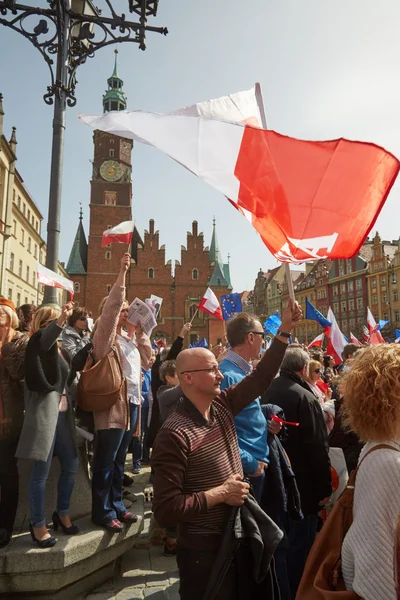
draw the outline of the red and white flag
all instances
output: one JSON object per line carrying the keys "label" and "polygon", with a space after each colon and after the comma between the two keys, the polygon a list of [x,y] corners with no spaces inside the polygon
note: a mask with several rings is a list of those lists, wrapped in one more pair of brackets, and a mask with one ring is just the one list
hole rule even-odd
{"label": "red and white flag", "polygon": [[339,328],[334,314],[331,308],[329,307],[327,318],[328,321],[331,322],[331,326],[325,329],[325,333],[328,337],[329,341],[327,349],[327,354],[332,355],[335,360],[335,364],[338,365],[344,360],[342,356],[344,348],[348,342]]}
{"label": "red and white flag", "polygon": [[58,274],[42,265],[43,264],[38,263],[37,268],[37,277],[38,283],[49,287],[53,287],[63,289],[70,293],[72,298],[74,294],[74,285],[72,281]]}
{"label": "red and white flag", "polygon": [[218,319],[223,320],[222,310],[218,300],[213,291],[208,287],[199,305],[198,309],[208,313],[212,315]]}
{"label": "red and white flag", "polygon": [[362,346],[360,342],[352,332],[350,332],[350,342],[354,344]]}
{"label": "red and white flag", "polygon": [[315,347],[322,347],[325,333],[322,333],[313,340],[308,346],[308,348]]}
{"label": "red and white flag", "polygon": [[295,139],[278,133],[241,123],[233,123],[231,113],[222,109],[216,113],[211,107],[208,114],[193,110],[193,115],[180,110],[173,114],[157,114],[138,111],[128,112],[114,111],[100,115],[80,115],[80,119],[91,127],[131,139],[139,139],[159,149],[229,198],[235,206],[250,215],[252,223],[265,244],[280,262],[304,262],[327,258],[349,258],[356,254],[375,221],[399,172],[400,164],[396,157],[382,148],[373,144],[342,139],[316,142]]}
{"label": "red and white flag", "polygon": [[112,243],[124,243],[128,245],[131,243],[133,235],[134,225],[134,221],[125,221],[103,232],[102,243],[102,247],[106,246]]}
{"label": "red and white flag", "polygon": [[385,341],[382,335],[378,329],[378,325],[375,320],[369,307],[367,309],[367,323],[369,334],[369,344],[374,345],[385,343]]}

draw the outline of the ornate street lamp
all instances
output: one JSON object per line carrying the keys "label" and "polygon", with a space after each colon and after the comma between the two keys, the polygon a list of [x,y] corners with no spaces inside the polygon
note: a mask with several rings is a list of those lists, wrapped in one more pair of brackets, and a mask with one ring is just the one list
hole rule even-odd
{"label": "ornate street lamp", "polygon": [[[47,0],[42,7],[27,6],[12,0],[0,0],[0,24],[10,28],[21,34],[32,43],[41,54],[48,66],[50,73],[50,83],[44,96],[45,103],[54,107],[52,152],[47,233],[47,249],[46,266],[57,273],[60,229],[61,191],[65,127],[66,123],[66,105],[75,107],[76,70],[89,58],[93,57],[97,50],[116,43],[132,42],[137,44],[142,51],[146,49],[146,32],[154,32],[167,35],[167,28],[149,26],[146,19],[157,15],[158,0],[128,0],[128,10],[139,18],[138,22],[127,21],[125,13],[118,14],[114,8],[111,0],[102,0],[109,16],[103,16],[102,10],[95,6],[91,0]],[[56,289],[45,287],[45,303],[56,303]],[[121,5],[123,0],[115,0],[114,5]]]}

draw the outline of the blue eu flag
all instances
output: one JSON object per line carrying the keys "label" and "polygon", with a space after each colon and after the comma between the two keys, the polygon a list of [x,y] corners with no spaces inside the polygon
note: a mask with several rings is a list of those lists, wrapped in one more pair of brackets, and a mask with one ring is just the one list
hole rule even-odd
{"label": "blue eu flag", "polygon": [[264,323],[264,330],[266,334],[270,333],[275,336],[277,333],[282,323],[281,319],[280,319],[278,311],[276,313],[268,317]]}
{"label": "blue eu flag", "polygon": [[310,300],[306,299],[306,313],[305,317],[306,319],[316,321],[324,328],[328,327],[332,325],[332,323],[327,320],[309,301]]}
{"label": "blue eu flag", "polygon": [[230,294],[221,296],[221,303],[223,318],[224,320],[228,320],[236,313],[242,312],[242,305],[241,298],[239,293],[234,293]]}

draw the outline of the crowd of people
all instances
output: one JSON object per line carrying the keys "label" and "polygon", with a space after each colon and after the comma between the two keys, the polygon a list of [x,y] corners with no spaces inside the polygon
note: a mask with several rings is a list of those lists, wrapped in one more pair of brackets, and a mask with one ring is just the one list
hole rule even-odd
{"label": "crowd of people", "polygon": [[[281,327],[267,351],[263,326],[256,317],[242,312],[227,321],[226,344],[209,348],[183,349],[192,325],[186,323],[172,346],[155,351],[148,336],[128,319],[125,282],[131,256],[125,254],[114,286],[100,305],[100,315],[92,327],[90,310],[68,302],[64,307],[24,305],[16,309],[11,301],[0,297],[0,548],[11,541],[20,494],[28,494],[30,510],[29,528],[33,543],[42,549],[55,546],[59,529],[64,535],[77,535],[80,529],[70,520],[70,502],[79,465],[76,426],[77,419],[95,433],[92,460],[92,522],[114,535],[139,518],[124,507],[123,490],[134,481],[126,472],[139,473],[143,463],[150,463],[154,490],[153,513],[158,526],[165,528],[165,555],[177,555],[181,600],[295,600],[311,549],[332,505],[337,481],[331,449],[341,449],[347,477],[360,464],[354,498],[353,521],[344,538],[341,553],[344,588],[363,600],[396,600],[398,592],[397,570],[398,542],[400,439],[400,346],[392,344],[364,347],[348,343],[340,364],[322,350],[289,343],[292,330],[303,316],[298,305],[291,300],[283,312]],[[102,394],[93,410],[83,410],[81,401],[87,374],[95,365],[102,367]],[[54,455],[60,463],[57,502],[52,515],[53,533],[47,527],[50,515],[45,514],[46,483]],[[19,490],[17,459],[30,460],[29,490]],[[121,374],[117,393],[113,388],[116,364]],[[126,464],[129,450],[133,463]]]}

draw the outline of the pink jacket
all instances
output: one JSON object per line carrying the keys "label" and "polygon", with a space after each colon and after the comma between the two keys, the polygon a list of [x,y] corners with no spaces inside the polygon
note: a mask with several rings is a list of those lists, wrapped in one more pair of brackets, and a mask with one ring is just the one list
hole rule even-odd
{"label": "pink jacket", "polygon": [[[119,347],[116,337],[116,332],[121,309],[125,300],[125,288],[117,285],[114,285],[104,306],[102,314],[97,325],[93,341],[93,349],[94,357],[96,361],[100,360],[109,353],[114,343],[119,352]],[[129,429],[129,404],[125,389],[124,392],[114,406],[107,410],[94,412],[94,421],[96,430],[116,428],[117,429]],[[150,341],[147,335],[143,333],[141,335],[137,335],[135,340],[140,354],[143,367],[148,370],[151,354],[151,346]]]}

